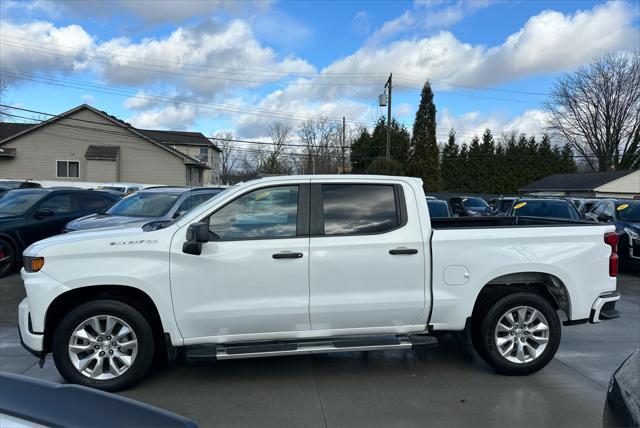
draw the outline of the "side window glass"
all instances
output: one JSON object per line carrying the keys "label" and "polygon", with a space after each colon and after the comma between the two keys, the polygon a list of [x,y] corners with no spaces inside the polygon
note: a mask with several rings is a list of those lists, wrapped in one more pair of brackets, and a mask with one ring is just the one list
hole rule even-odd
{"label": "side window glass", "polygon": [[54,195],[44,202],[38,209],[49,209],[56,213],[62,213],[69,212],[73,211],[72,206],[72,200],[71,195],[67,194],[62,194],[58,195]]}
{"label": "side window glass", "polygon": [[173,217],[177,217],[181,216],[190,210],[194,206],[193,203],[195,196],[188,196],[180,205],[176,211]]}
{"label": "side window glass", "polygon": [[279,186],[256,190],[248,193],[234,200],[210,216],[209,221],[209,229],[221,239],[278,238],[296,236],[298,196],[298,186]]}
{"label": "side window glass", "polygon": [[79,211],[84,211],[93,213],[101,211],[113,202],[109,199],[99,195],[86,194],[84,195],[75,195],[76,201],[76,206]]}
{"label": "side window glass", "polygon": [[399,220],[396,205],[394,187],[390,185],[338,184],[327,184],[322,186],[324,225],[324,235],[381,233],[399,227]]}
{"label": "side window glass", "polygon": [[613,218],[614,212],[613,205],[612,203],[608,203],[607,202],[606,207],[604,210],[604,216],[608,217]]}

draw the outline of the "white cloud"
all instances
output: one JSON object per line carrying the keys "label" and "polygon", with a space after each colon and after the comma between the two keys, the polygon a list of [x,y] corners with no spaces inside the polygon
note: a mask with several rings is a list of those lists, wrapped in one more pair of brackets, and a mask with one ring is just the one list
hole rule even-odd
{"label": "white cloud", "polygon": [[87,104],[92,105],[96,104],[98,101],[95,97],[89,94],[84,94],[81,98],[83,103]]}
{"label": "white cloud", "polygon": [[376,43],[401,34],[406,34],[446,28],[454,25],[473,13],[490,5],[491,0],[460,0],[456,1],[418,1],[414,2],[414,7],[397,17],[386,22],[375,31],[371,38],[370,43]]}
{"label": "white cloud", "polygon": [[198,107],[190,105],[166,104],[160,108],[141,111],[126,119],[127,122],[131,123],[134,127],[155,129],[157,128],[175,130],[181,130],[190,129],[197,120],[202,116],[202,112]]}
{"label": "white cloud", "polygon": [[445,108],[437,116],[438,142],[442,143],[446,142],[448,131],[453,128],[456,132],[456,140],[458,144],[467,143],[475,136],[480,137],[486,129],[490,129],[496,139],[502,135],[512,132],[525,133],[528,135],[541,136],[544,132],[545,115],[544,111],[537,109],[532,109],[524,111],[521,115],[509,118],[504,113],[498,112],[491,112],[485,113],[478,111],[474,111],[468,112],[459,116],[454,116],[449,109]]}
{"label": "white cloud", "polygon": [[[3,71],[15,72],[61,72],[69,74],[86,68],[86,63],[82,57],[90,52],[94,45],[93,39],[80,25],[72,25],[61,27],[57,27],[50,23],[39,21],[18,25],[5,21],[0,21],[2,44],[0,51],[0,64]],[[43,46],[47,49],[58,49],[68,55],[56,55],[44,50]],[[11,77],[4,77],[10,82],[15,80]]]}
{"label": "white cloud", "polygon": [[359,34],[364,35],[368,34],[371,30],[371,23],[367,12],[362,10],[363,11],[358,11],[352,20],[352,29],[355,33]]}
{"label": "white cloud", "polygon": [[[520,31],[509,36],[503,44],[489,48],[482,45],[473,45],[460,41],[452,33],[445,31],[426,38],[395,41],[384,46],[366,45],[353,54],[335,62],[322,71],[328,73],[363,73],[396,71],[396,87],[408,86],[415,88],[417,84],[413,81],[403,80],[402,75],[413,76],[423,80],[429,79],[444,80],[455,83],[475,85],[490,85],[532,75],[565,71],[587,63],[594,57],[612,50],[637,48],[640,44],[640,35],[634,24],[635,15],[626,2],[611,2],[586,11],[580,11],[572,15],[566,15],[553,11],[545,11],[529,19]],[[352,93],[372,97],[372,89],[367,90],[352,89]],[[331,97],[332,91],[322,91]]]}

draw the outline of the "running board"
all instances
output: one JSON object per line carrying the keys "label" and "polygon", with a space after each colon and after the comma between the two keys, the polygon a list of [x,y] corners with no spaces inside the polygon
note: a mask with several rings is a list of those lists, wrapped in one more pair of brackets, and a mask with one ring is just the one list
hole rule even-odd
{"label": "running board", "polygon": [[437,340],[434,336],[415,336],[356,337],[348,338],[335,338],[319,340],[309,340],[298,342],[291,341],[230,345],[205,345],[192,347],[186,351],[186,359],[191,360],[208,360],[212,359],[223,360],[253,358],[275,356],[320,354],[325,353],[364,351],[400,349],[409,349],[414,346],[437,345]]}
{"label": "running board", "polygon": [[390,339],[358,339],[292,343],[267,344],[263,345],[241,345],[222,347],[218,348],[216,352],[216,359],[221,360],[293,355],[300,354],[315,354],[341,352],[366,351],[396,349],[408,349],[412,347],[412,343],[406,338],[394,338]]}

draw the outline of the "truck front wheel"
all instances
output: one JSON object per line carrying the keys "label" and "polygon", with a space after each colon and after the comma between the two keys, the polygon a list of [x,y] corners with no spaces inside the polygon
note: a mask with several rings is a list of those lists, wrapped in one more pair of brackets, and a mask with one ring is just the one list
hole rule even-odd
{"label": "truck front wheel", "polygon": [[54,334],[52,346],[54,361],[59,372],[69,382],[108,391],[116,391],[129,387],[141,379],[148,370],[152,362],[154,350],[154,338],[152,330],[148,322],[140,312],[131,306],[119,301],[111,300],[97,300],[82,304],[69,312],[61,321]]}
{"label": "truck front wheel", "polygon": [[473,329],[474,338],[473,342],[479,355],[498,372],[509,375],[524,375],[533,373],[546,366],[556,353],[560,342],[561,334],[561,327],[560,320],[553,306],[543,297],[537,294],[526,292],[518,292],[501,297],[496,302],[486,305],[481,312],[477,314],[476,322],[478,327]]}

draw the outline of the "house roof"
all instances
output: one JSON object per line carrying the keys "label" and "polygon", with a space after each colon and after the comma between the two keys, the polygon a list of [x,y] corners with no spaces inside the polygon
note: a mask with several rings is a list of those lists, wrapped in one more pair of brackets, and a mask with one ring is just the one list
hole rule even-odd
{"label": "house roof", "polygon": [[111,160],[115,161],[118,157],[120,150],[120,146],[107,146],[89,145],[85,154],[85,159],[98,160]]}
{"label": "house roof", "polygon": [[177,145],[184,145],[210,147],[217,151],[221,151],[218,147],[200,132],[175,131],[155,130],[143,129],[135,128],[142,133],[162,143]]}
{"label": "house roof", "polygon": [[15,135],[35,125],[31,123],[22,123],[4,122],[0,122],[0,141],[1,141],[7,138]]}
{"label": "house roof", "polygon": [[[105,111],[99,110],[87,104],[83,104],[37,124],[17,124],[22,125],[22,129],[18,129],[19,127],[13,129],[14,133],[0,139],[0,146],[10,141],[15,138],[64,118],[84,109],[88,109],[114,123],[126,129],[144,139],[182,159],[187,165],[194,165],[206,169],[211,169],[206,165],[195,158],[187,155],[173,148],[165,143],[159,141],[143,133],[136,128],[118,118],[107,113]],[[11,127],[9,125],[8,131]]]}
{"label": "house roof", "polygon": [[565,191],[569,190],[580,191],[591,191],[601,186],[635,172],[639,169],[633,170],[624,170],[601,172],[558,174],[551,175],[522,187],[520,191],[538,191],[542,190],[551,191]]}

